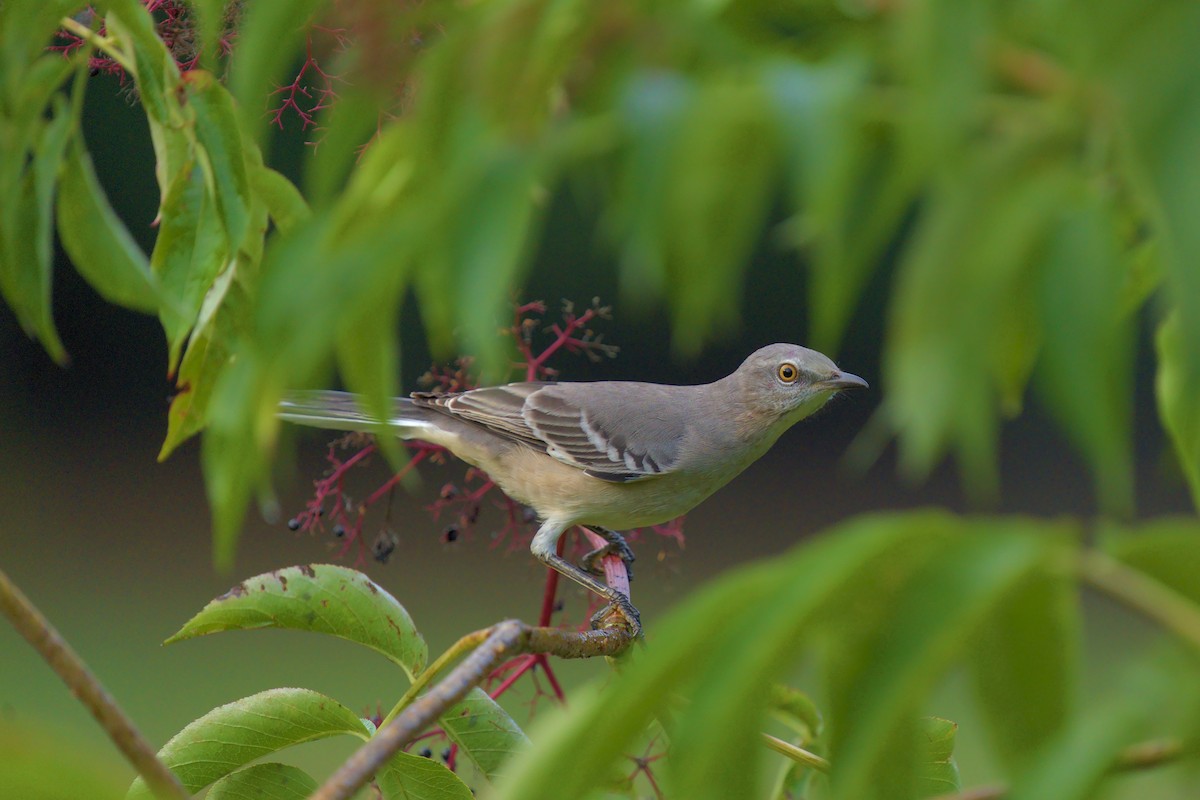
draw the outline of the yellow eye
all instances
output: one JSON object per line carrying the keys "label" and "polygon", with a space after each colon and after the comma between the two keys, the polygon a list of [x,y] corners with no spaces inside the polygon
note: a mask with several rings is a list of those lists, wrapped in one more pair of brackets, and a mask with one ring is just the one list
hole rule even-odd
{"label": "yellow eye", "polygon": [[797,381],[800,374],[798,368],[793,364],[789,362],[785,362],[778,367],[777,374],[779,380],[786,384],[791,384]]}

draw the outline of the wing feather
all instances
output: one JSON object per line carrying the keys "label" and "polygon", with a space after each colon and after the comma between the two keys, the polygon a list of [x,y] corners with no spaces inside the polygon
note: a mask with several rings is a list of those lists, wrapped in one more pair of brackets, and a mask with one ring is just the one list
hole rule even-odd
{"label": "wing feather", "polygon": [[662,412],[676,400],[671,392],[685,388],[620,382],[601,384],[572,383],[550,384],[531,382],[479,389],[448,395],[413,394],[413,402],[480,425],[504,437],[539,448],[549,455],[592,476],[615,483],[645,479],[673,470],[685,425],[682,415]]}

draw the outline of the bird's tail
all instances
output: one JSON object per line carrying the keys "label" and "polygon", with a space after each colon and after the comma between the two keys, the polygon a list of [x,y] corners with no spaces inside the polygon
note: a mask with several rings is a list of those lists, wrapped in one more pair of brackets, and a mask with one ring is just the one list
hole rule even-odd
{"label": "bird's tail", "polygon": [[427,438],[438,429],[435,412],[418,406],[407,398],[394,398],[390,416],[380,421],[366,409],[359,396],[347,392],[318,390],[288,392],[279,405],[277,413],[279,418],[293,423],[327,429],[381,433],[386,432],[404,439]]}

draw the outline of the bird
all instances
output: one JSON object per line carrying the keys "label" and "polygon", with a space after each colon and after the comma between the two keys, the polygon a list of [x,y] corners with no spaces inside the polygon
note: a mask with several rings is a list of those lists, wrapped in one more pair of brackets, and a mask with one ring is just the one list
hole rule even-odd
{"label": "bird", "polygon": [[[788,428],[818,410],[841,391],[868,388],[865,379],[840,369],[825,355],[797,344],[775,343],[756,350],[730,375],[705,385],[674,385],[626,381],[568,382],[521,382],[448,393],[420,392],[394,399],[387,419],[374,418],[354,394],[326,390],[290,391],[279,404],[277,415],[287,422],[329,429],[373,432],[438,445],[487,474],[510,498],[532,509],[540,523],[529,548],[538,560],[609,601],[593,619],[593,626],[614,612],[623,617],[633,638],[642,635],[640,615],[627,596],[598,579],[594,572],[598,557],[615,554],[630,566],[635,556],[618,531],[660,524],[687,513],[762,456]],[[579,567],[556,553],[559,537],[576,524],[603,536],[606,546],[588,554]]]}

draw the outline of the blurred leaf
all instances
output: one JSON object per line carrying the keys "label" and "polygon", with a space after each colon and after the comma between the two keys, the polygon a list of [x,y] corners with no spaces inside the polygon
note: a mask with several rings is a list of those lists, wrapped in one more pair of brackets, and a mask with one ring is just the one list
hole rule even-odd
{"label": "blurred leaf", "polygon": [[459,313],[463,343],[467,351],[477,358],[480,368],[494,380],[503,378],[509,371],[508,345],[496,332],[507,317],[513,288],[522,283],[534,235],[541,217],[539,203],[535,205],[534,193],[540,169],[540,160],[523,151],[495,152],[472,182],[465,186],[466,194],[457,205],[448,243],[459,283],[457,308],[470,309],[469,313]]}
{"label": "blurred leaf", "polygon": [[193,139],[189,134],[192,110],[181,102],[186,96],[176,64],[157,33],[155,22],[144,6],[137,0],[107,0],[106,21],[107,31],[115,37],[125,53],[133,55],[133,76],[136,82],[139,101],[146,112],[156,158],[155,171],[163,200],[182,173],[190,171],[194,160]]}
{"label": "blurred leaf", "polygon": [[1042,800],[1051,796],[1057,800],[1088,800],[1097,796],[1098,784],[1117,761],[1122,750],[1146,734],[1169,704],[1190,705],[1195,703],[1196,689],[1194,681],[1189,684],[1165,679],[1157,661],[1159,654],[1151,650],[1151,657],[1143,656],[1125,671],[1119,685],[1072,718],[1068,726],[1037,753],[1029,768],[1017,777],[1005,798],[1012,800]]}
{"label": "blurred leaf", "polygon": [[964,145],[983,121],[981,102],[987,85],[988,37],[993,34],[990,4],[984,0],[915,0],[901,13],[895,14],[892,35],[897,69],[906,81],[903,112],[899,125],[905,150],[899,158],[922,171],[931,170],[945,175],[962,167],[960,160],[971,153]]}
{"label": "blurred leaf", "polygon": [[[367,734],[362,722],[353,712],[328,696],[306,689],[283,688],[268,690],[216,708],[189,724],[166,743],[158,753],[159,759],[175,773],[188,791],[194,793],[251,761],[297,744],[347,734],[366,740]],[[133,783],[125,800],[149,800],[153,795],[139,776]]]}
{"label": "blurred leaf", "polygon": [[1159,416],[1171,440],[1174,450],[1188,482],[1194,506],[1200,509],[1200,405],[1195,401],[1200,395],[1200,362],[1190,360],[1189,348],[1185,341],[1185,331],[1176,312],[1168,317],[1159,327],[1156,337],[1156,351],[1158,359],[1158,368],[1155,385]]}
{"label": "blurred leaf", "polygon": [[[62,58],[44,53],[46,45],[57,29],[59,20],[70,12],[77,4],[70,0],[45,0],[41,2],[7,2],[0,4],[0,91],[10,101],[14,94],[28,88],[23,79],[29,77],[26,72],[29,66],[36,63],[44,65],[55,64],[62,66]],[[69,73],[70,67],[68,63],[63,71]],[[9,107],[9,102],[3,102],[4,106]]]}
{"label": "blurred leaf", "polygon": [[203,170],[193,161],[190,166],[180,171],[161,201],[159,232],[149,261],[165,295],[160,316],[169,344],[168,369],[173,373],[179,362],[185,344],[209,289],[231,256],[229,242],[222,229],[219,215],[212,198],[206,188]]}
{"label": "blurred leaf", "polygon": [[742,272],[761,233],[770,204],[775,200],[778,146],[764,92],[754,84],[710,85],[699,92],[682,118],[680,132],[671,152],[670,177],[664,188],[662,228],[656,233],[663,239],[671,297],[673,345],[686,353],[695,354],[708,336],[729,331],[739,320]]}
{"label": "blurred leaf", "polygon": [[294,230],[296,226],[311,218],[311,211],[304,198],[294,184],[277,171],[260,166],[249,172],[249,182],[253,191],[267,207],[271,218],[281,233],[286,234]]}
{"label": "blurred leaf", "polygon": [[[779,121],[784,150],[799,211],[796,235],[802,246],[811,243],[812,296],[809,303],[813,345],[825,351],[835,350],[872,269],[878,265],[878,250],[885,243],[879,235],[869,236],[870,246],[860,246],[871,220],[900,213],[898,204],[881,202],[878,196],[871,197],[875,204],[864,215],[857,206],[862,183],[871,169],[869,155],[875,144],[867,134],[860,101],[869,76],[869,64],[863,55],[851,49],[817,65],[782,60],[770,66],[765,77]],[[887,230],[896,222],[891,217]]]}
{"label": "blurred leaf", "polygon": [[770,704],[777,715],[786,719],[789,726],[795,729],[803,742],[810,742],[822,734],[823,722],[820,712],[810,697],[802,691],[779,684],[772,686]]}
{"label": "blurred leaf", "polygon": [[382,654],[404,669],[411,679],[425,668],[427,647],[407,612],[393,597],[363,574],[341,566],[316,564],[278,570],[247,579],[211,602],[164,643],[168,644],[216,632],[271,627],[309,631],[335,636],[364,645]]}
{"label": "blurred leaf", "polygon": [[958,724],[951,721],[935,717],[923,717],[919,722],[919,734],[922,738],[920,760],[917,767],[917,796],[922,797],[936,797],[956,792],[962,789],[958,768],[953,756]]}
{"label": "blurred leaf", "polygon": [[830,745],[831,781],[836,796],[857,799],[911,797],[917,790],[917,775],[913,770],[920,751],[916,714],[920,703],[953,659],[959,658],[976,633],[985,627],[1030,577],[1043,573],[1062,551],[1055,538],[1046,535],[1056,527],[1032,522],[962,522],[964,538],[952,540],[899,589],[897,596],[876,601],[889,603],[891,611],[873,636],[858,642],[864,653],[856,674],[838,677],[839,696],[831,698],[831,718],[836,720]]}
{"label": "blurred leaf", "polygon": [[398,752],[390,758],[375,777],[385,800],[471,800],[474,796],[472,790],[453,772],[440,762],[405,752]]}
{"label": "blurred leaf", "polygon": [[654,72],[633,77],[616,106],[625,134],[616,186],[617,196],[608,210],[605,226],[621,251],[620,282],[622,303],[628,303],[636,310],[645,310],[653,298],[661,297],[666,290],[667,273],[662,232],[666,225],[662,200],[670,176],[671,152],[684,120],[684,114],[694,96],[693,85],[682,75],[664,72]]}
{"label": "blurred leaf", "polygon": [[213,543],[214,561],[219,569],[229,570],[233,563],[237,542],[251,495],[264,484],[279,425],[274,415],[285,388],[276,373],[265,368],[253,351],[243,348],[238,357],[223,370],[210,398],[208,426],[202,442],[201,456],[206,492],[213,519]]}
{"label": "blurred leaf", "polygon": [[761,750],[756,737],[766,709],[767,687],[805,639],[797,632],[808,628],[816,617],[831,611],[825,604],[853,586],[870,585],[871,567],[894,561],[900,554],[945,535],[942,515],[915,514],[902,517],[864,517],[780,558],[732,572],[703,590],[656,626],[654,646],[636,655],[603,691],[572,698],[570,714],[556,710],[539,717],[532,738],[540,744],[517,757],[498,786],[497,797],[530,800],[579,796],[609,776],[609,769],[654,716],[661,715],[675,692],[691,696],[691,701],[671,723],[672,751],[669,795],[694,799],[754,796]]}
{"label": "blurred leaf", "polygon": [[192,70],[184,75],[183,84],[187,92],[187,102],[194,115],[195,133],[207,179],[211,185],[210,192],[215,200],[230,245],[235,246],[241,242],[246,231],[250,189],[245,167],[242,142],[230,95],[211,74],[200,70]]}
{"label": "blurred leaf", "polygon": [[1041,163],[1041,142],[1021,136],[979,153],[958,172],[947,174],[932,187],[912,242],[904,253],[893,296],[883,362],[889,420],[900,437],[902,471],[918,479],[926,476],[947,449],[954,448],[969,491],[978,498],[994,498],[997,488],[995,456],[997,413],[1002,397],[1009,403],[1022,392],[1023,365],[1031,364],[1036,337],[1017,324],[1013,310],[1026,301],[1032,282],[1031,260],[1059,206],[1071,175],[1063,170]]}
{"label": "blurred leaf", "polygon": [[[74,115],[61,95],[53,100],[50,118],[28,132],[36,138],[29,143],[32,153],[17,151],[6,165],[9,202],[16,201],[0,226],[0,246],[6,245],[0,253],[0,286],[26,332],[40,340],[50,356],[62,366],[68,358],[54,324],[51,303],[53,225],[52,221],[54,192],[62,160],[74,127]],[[31,156],[31,163],[24,163]]]}
{"label": "blurred leaf", "polygon": [[91,159],[78,141],[68,151],[57,204],[59,235],[66,251],[80,274],[109,302],[153,314],[158,308],[158,290],[147,259],[113,210],[96,176]]}
{"label": "blurred leaf", "polygon": [[482,689],[476,687],[461,701],[441,716],[440,721],[443,729],[451,741],[458,745],[463,754],[491,781],[495,779],[513,755],[527,749],[530,744],[529,739],[506,711]]}
{"label": "blurred leaf", "polygon": [[297,767],[275,762],[267,762],[252,765],[231,773],[216,781],[206,795],[206,800],[306,800],[318,787],[317,781]]}
{"label": "blurred leaf", "polygon": [[205,297],[178,371],[177,388],[168,413],[168,430],[158,457],[159,461],[165,460],[179,445],[204,428],[208,418],[208,408],[214,388],[222,372],[228,365],[232,356],[232,343],[243,328],[251,310],[248,294],[242,283],[246,264],[244,258],[240,259],[220,274]]}
{"label": "blurred leaf", "polygon": [[1159,369],[1157,384],[1159,413],[1189,481],[1194,504],[1200,507],[1200,423],[1194,399],[1200,392],[1200,268],[1200,231],[1194,223],[1192,211],[1200,202],[1200,164],[1189,155],[1200,132],[1200,84],[1194,77],[1200,65],[1200,55],[1186,31],[1200,23],[1200,9],[1189,4],[1156,3],[1114,26],[1122,44],[1117,58],[1097,56],[1095,60],[1121,104],[1128,151],[1123,154],[1133,163],[1130,171],[1143,193],[1156,232],[1161,238],[1160,253],[1174,309],[1157,334]]}
{"label": "blurred leaf", "polygon": [[1081,612],[1076,584],[1065,567],[1060,573],[1047,571],[1031,574],[993,611],[989,621],[978,629],[967,652],[979,706],[999,756],[1014,768],[1029,763],[1068,722],[1076,705],[1077,677],[1080,673]]}
{"label": "blurred leaf", "polygon": [[199,49],[204,69],[211,71],[215,70],[219,55],[219,44],[223,30],[230,0],[190,0],[191,11],[195,15],[197,28],[199,35]]}
{"label": "blurred leaf", "polygon": [[1130,321],[1122,312],[1122,289],[1127,270],[1124,256],[1115,237],[1111,208],[1092,192],[1074,199],[1047,245],[1041,280],[1041,312],[1044,334],[1039,376],[1041,393],[1060,424],[1086,456],[1096,478],[1096,492],[1099,505],[1109,513],[1127,517],[1133,509],[1131,430],[1133,331]]}
{"label": "blurred leaf", "polygon": [[1194,602],[1200,604],[1200,539],[1200,524],[1192,516],[1151,521],[1133,528],[1109,525],[1104,528],[1101,541],[1104,550],[1119,560],[1142,572]]}

